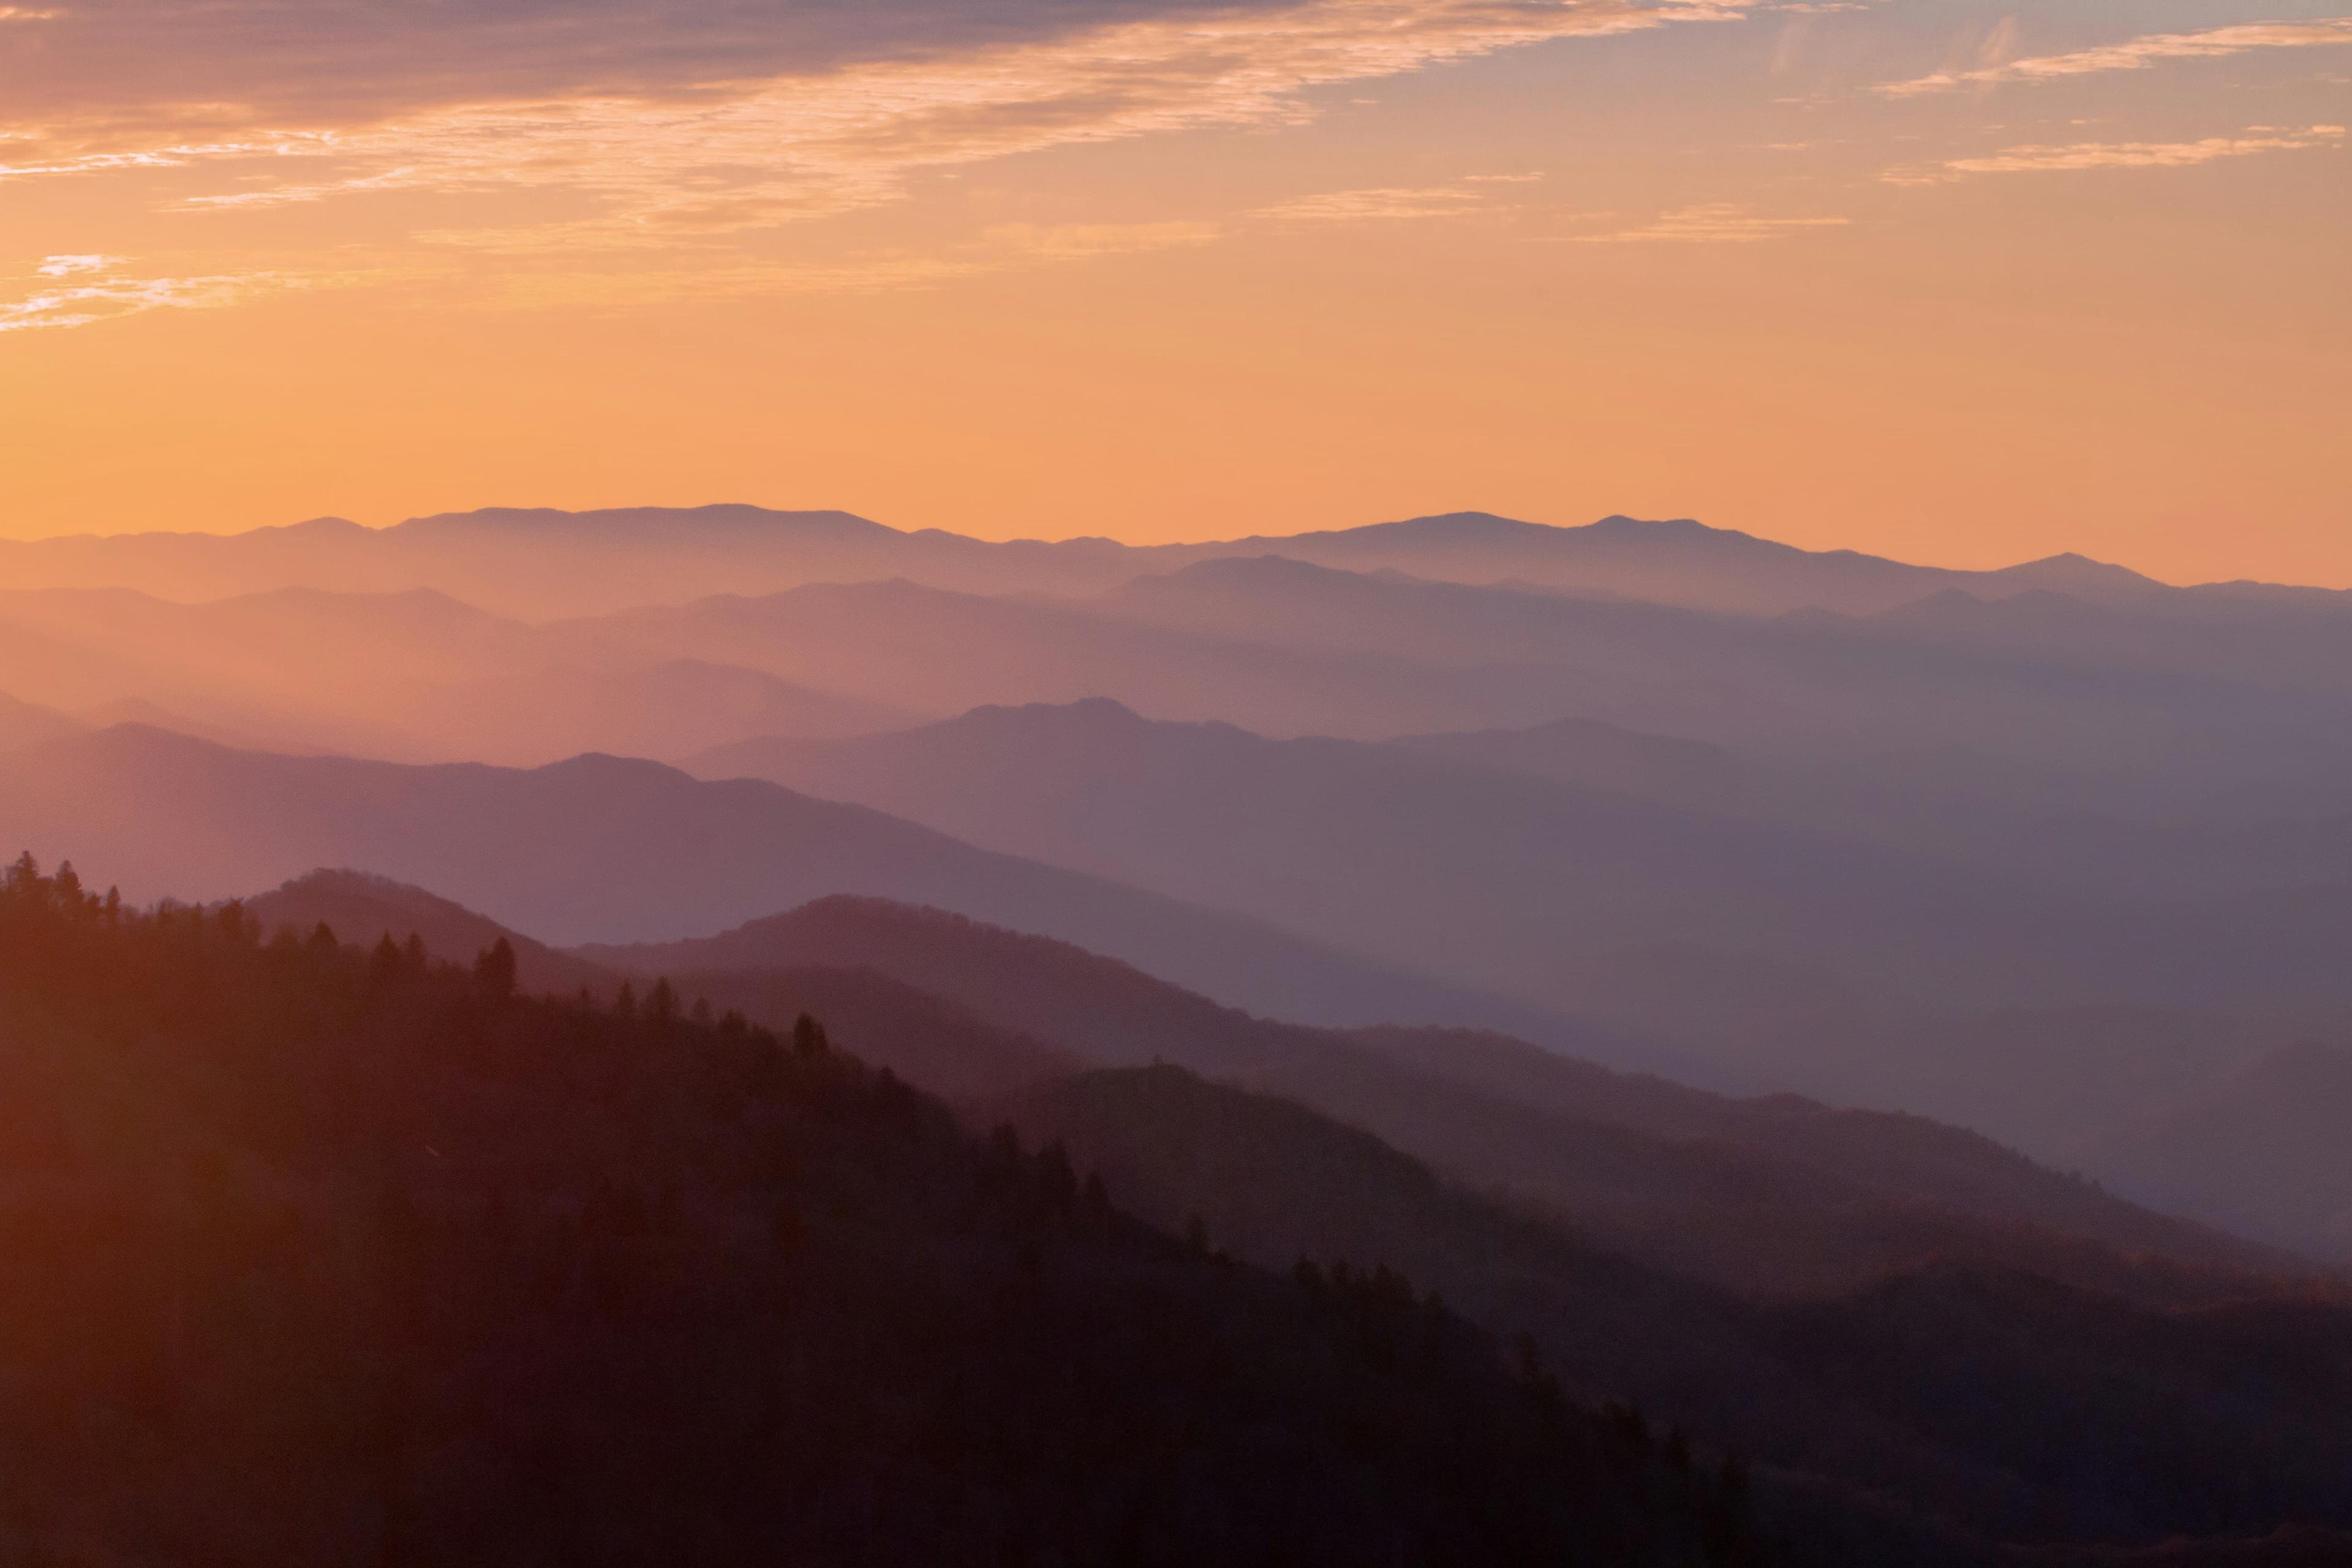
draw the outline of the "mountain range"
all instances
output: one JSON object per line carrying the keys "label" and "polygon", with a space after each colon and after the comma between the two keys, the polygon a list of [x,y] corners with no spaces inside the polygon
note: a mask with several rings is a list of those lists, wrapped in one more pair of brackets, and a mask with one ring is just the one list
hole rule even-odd
{"label": "mountain range", "polygon": [[[129,589],[44,589],[37,571],[0,601],[0,663],[10,696],[68,711],[134,699],[287,749],[529,764],[596,749],[668,756],[761,734],[843,735],[994,705],[1112,697],[1158,719],[1230,721],[1274,738],[1333,734],[1371,739],[1586,721],[1844,770],[1900,794],[1923,773],[1956,775],[1941,793],[1991,796],[2015,813],[2053,801],[2105,815],[2202,810],[2236,797],[2246,814],[2325,813],[2351,773],[2351,617],[2329,597],[2158,589],[2095,602],[2036,588],[1993,601],[1947,586],[1886,612],[1771,614],[1563,593],[1518,582],[1445,582],[1254,552],[1199,556],[1112,550],[1118,570],[1080,584],[958,585],[883,574],[888,563],[794,551],[806,530],[776,524],[775,558],[806,566],[793,585],[769,592],[752,562],[706,595],[666,601],[656,567],[625,573],[626,605],[525,620],[430,589],[278,588],[183,605]],[[720,562],[749,523],[681,513],[650,523],[449,519],[417,537],[543,552],[551,563],[622,538],[692,561]],[[1410,525],[1410,538],[1477,552],[1496,521],[1456,516]],[[1631,524],[1604,531],[1621,552],[1650,544],[1672,561],[1687,529]],[[1552,551],[1589,532],[1510,524]],[[191,589],[148,583],[168,601]]]}
{"label": "mountain range", "polygon": [[1307,1545],[1356,1561],[1546,1563],[1650,1543],[1662,1564],[1838,1563],[1841,1542],[1929,1544],[1936,1561],[1985,1561],[1990,1545],[1898,1517],[1849,1486],[1795,1486],[1581,1400],[1390,1269],[1320,1281],[1276,1275],[1150,1227],[1078,1179],[1066,1152],[968,1132],[935,1100],[829,1047],[814,1023],[789,1036],[671,1010],[518,997],[504,970],[344,945],[329,931],[267,942],[242,908],[126,910],[20,860],[0,889],[0,1282],[12,1304],[0,1340],[0,1492],[18,1562],[923,1563],[1274,1563]]}
{"label": "mountain range", "polygon": [[[1501,1335],[1523,1331],[1575,1390],[1631,1395],[1715,1440],[1856,1484],[1891,1489],[1914,1505],[1996,1533],[2160,1528],[2196,1505],[2243,1521],[2268,1505],[2210,1493],[2198,1501],[2137,1491],[2156,1447],[2094,1482],[2065,1458],[1958,1418],[1935,1378],[2041,1379],[2041,1397],[2093,1430],[2109,1430],[2145,1384],[2175,1406],[2168,1440],[2186,1451],[2253,1436],[2205,1380],[2238,1376],[2283,1330],[2250,1318],[2221,1331],[2227,1303],[2273,1289],[2280,1259],[2158,1219],[1970,1139],[1909,1118],[1857,1116],[1788,1100],[1735,1101],[1596,1068],[1493,1037],[1394,1030],[1329,1032],[1265,1024],[1066,945],[884,901],[834,899],[698,942],[578,953],[648,988],[658,971],[690,998],[714,986],[794,1006],[815,976],[866,976],[826,1019],[835,1041],[901,1070],[961,1072],[974,1119],[1007,1118],[1104,1174],[1121,1203],[1174,1231],[1191,1224],[1253,1261],[1376,1259],[1405,1269]],[[320,874],[244,902],[265,923],[341,916],[343,935],[395,934],[403,908],[462,945],[495,931],[427,894],[344,874]],[[904,1001],[874,1005],[891,987],[936,987],[940,1014],[1022,1027],[1012,1038],[1065,1043],[1061,1070],[981,1055],[1001,1085],[975,1097],[971,1062],[905,1057]],[[1788,1265],[1817,1237],[1845,1255],[1814,1267],[1802,1288],[1664,1241],[1697,1230]],[[1543,1194],[1497,1180],[1496,1170],[1540,1142],[1582,1183]],[[1897,1376],[1887,1349],[1962,1301]],[[2322,1496],[2286,1468],[2271,1481]],[[1339,1121],[1308,1107],[1346,1100]]]}
{"label": "mountain range", "polygon": [[[1743,967],[1775,966],[1818,976],[1822,989],[1879,1001],[1974,997],[1988,1004],[2242,1000],[2253,994],[2352,1001],[2313,911],[2344,902],[2352,870],[2335,835],[2314,831],[2310,854],[2269,874],[2250,867],[2225,898],[2148,907],[2127,883],[2054,874],[2020,849],[2006,865],[1927,840],[1906,847],[1759,811],[1646,795],[1486,762],[1472,748],[1425,739],[1402,746],[1313,739],[1271,741],[1227,725],[1154,722],[1114,703],[985,710],[908,731],[829,742],[751,742],[702,754],[688,764],[706,777],[758,776],[926,822],[971,841],[1255,915],[1324,941],[1401,959],[1555,1007],[1592,1005],[1632,958],[1666,948],[1731,980]],[[1711,787],[1738,787],[1727,766]],[[1682,763],[1687,744],[1658,742]]]}
{"label": "mountain range", "polygon": [[[397,1559],[405,1518],[470,1539],[500,1497],[507,1560],[558,1560],[604,1502],[534,1481],[621,1451],[686,1557],[725,1531],[845,1562],[829,1507],[896,1510],[908,1560],[1042,1561],[1025,1530],[1099,1544],[1104,1498],[1173,1542],[1239,1541],[1305,1499],[1382,1561],[1606,1561],[2061,1565],[2320,1562],[2345,1544],[2352,1118],[2352,595],[2249,583],[2177,587],[2075,555],[1973,572],[1791,547],[1682,520],[1550,528],[1476,512],[1178,545],[981,541],[824,513],[725,508],[462,513],[406,522],[0,544],[0,831],[27,855],[0,877],[0,1267],[26,1308],[0,1334],[0,1554],[100,1542],[126,1561]],[[172,1500],[218,1494],[252,1530],[223,1537]]]}
{"label": "mountain range", "polygon": [[[1338,531],[1246,536],[1213,543],[1133,546],[1101,538],[992,543],[929,529],[904,532],[842,511],[777,511],[743,505],[569,511],[502,508],[416,519],[376,530],[332,518],[225,536],[162,532],[68,537],[0,544],[0,575],[24,587],[126,586],[194,600],[299,585],[369,594],[429,587],[499,611],[537,618],[685,600],[722,592],[771,593],[808,583],[907,579],[968,593],[1085,593],[1215,557],[1274,553],[1350,571],[1396,571],[1450,582],[1507,583],[1764,615],[1811,607],[1867,616],[1953,588],[1984,599],[2042,591],[2125,604],[2168,597],[2166,586],[2122,568],[2063,554],[1990,573],[1923,567],[1848,551],[1810,552],[1687,520],[1652,522],[1616,515],[1582,527],[1557,528],[1470,510]],[[2253,601],[2333,604],[2318,592],[2230,583],[2191,590],[2193,603],[2219,607]]]}
{"label": "mountain range", "polygon": [[243,901],[263,926],[307,931],[320,922],[360,945],[416,934],[437,954],[459,962],[506,938],[527,989],[610,998],[625,980],[646,990],[656,981],[782,1029],[801,1012],[820,1012],[871,1061],[959,1102],[984,1106],[1086,1069],[1166,1063],[1292,1100],[1371,1131],[1481,1192],[1507,1193],[1625,1251],[1742,1289],[1804,1293],[1863,1283],[1898,1268],[1960,1258],[2021,1267],[2156,1300],[2196,1300],[2307,1265],[2147,1213],[2078,1178],[2057,1176],[1985,1140],[1916,1117],[1835,1110],[1794,1097],[1727,1098],[1580,1060],[1494,1033],[1396,1026],[1332,1030],[1258,1018],[1072,944],[891,900],[833,896],[705,940],[554,951],[438,897],[379,878],[322,870]]}
{"label": "mountain range", "polygon": [[[0,815],[40,854],[79,843],[127,868],[130,896],[230,897],[321,865],[362,866],[446,889],[509,924],[565,941],[680,939],[837,892],[899,898],[1074,942],[1268,1017],[1319,1025],[1418,1024],[1488,1027],[1595,1060],[1729,1088],[1780,1089],[1943,1116],[2116,1181],[2127,1192],[2308,1250],[2340,1255],[2335,1223],[2300,1202],[2197,1201],[2195,1172],[2225,1169],[2209,1157],[2168,1179],[2161,1158],[2124,1158],[2130,1129],[2219,1084],[2253,1058],[2332,1026],[2324,994],[2295,1013],[2275,996],[2181,1008],[2181,989],[2203,977],[2288,976],[2315,989],[2332,968],[2325,890],[2147,911],[2106,904],[2093,942],[2076,942],[2050,897],[2041,927],[2003,925],[2000,888],[1941,863],[1805,839],[1593,788],[1460,767],[1417,746],[1266,742],[1236,731],[1158,724],[1097,705],[1031,713],[982,714],[933,732],[853,743],[894,791],[934,776],[955,784],[934,798],[882,800],[979,840],[758,782],[701,783],[656,763],[592,757],[532,772],[261,755],[134,727],[68,736],[0,759]],[[1864,940],[1946,944],[1945,962],[1997,960],[2038,929],[2045,964],[2077,963],[2120,991],[2107,1002],[2010,1003],[1948,970],[1906,998],[1858,989],[1901,971],[1860,958],[1844,976],[1824,966],[1837,949],[1789,917],[1810,906]],[[1719,924],[1747,908],[1744,941],[1707,945],[1655,900],[1680,868],[1707,875],[1681,895]],[[1876,864],[1879,904],[1853,903],[1870,881],[1824,882],[1829,867]],[[1447,880],[1462,866],[1508,868],[1478,884]],[[1318,907],[1285,900],[1294,889],[1339,890]],[[1973,903],[1990,944],[1951,916]],[[1050,732],[1076,724],[1083,743],[1057,752]],[[813,788],[854,795],[841,777],[797,778]],[[1111,861],[1073,836],[1106,833]],[[996,738],[975,752],[957,739],[973,731]],[[2119,952],[2144,967],[2101,970]]]}
{"label": "mountain range", "polygon": [[905,899],[1089,944],[1240,1006],[1304,1021],[1357,1025],[1394,1019],[1483,1025],[1634,1049],[1613,1033],[1290,936],[1265,923],[963,844],[927,827],[759,782],[705,783],[654,762],[591,755],[532,771],[466,764],[419,767],[333,757],[291,757],[238,751],[139,726],[122,726],[0,758],[0,820],[36,854],[123,868],[123,896],[209,900],[240,895],[324,866],[355,868],[435,889],[492,918],[557,942],[671,939],[709,932],[811,899],[844,891]]}

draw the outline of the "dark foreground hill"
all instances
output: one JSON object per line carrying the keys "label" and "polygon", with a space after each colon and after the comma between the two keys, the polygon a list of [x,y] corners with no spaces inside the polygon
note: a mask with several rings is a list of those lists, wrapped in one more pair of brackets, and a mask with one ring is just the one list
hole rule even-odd
{"label": "dark foreground hill", "polygon": [[369,947],[386,935],[402,943],[415,936],[434,957],[461,962],[505,939],[515,954],[517,987],[525,994],[567,995],[586,988],[610,1002],[615,977],[598,965],[561,952],[477,913],[463,905],[379,875],[347,869],[320,870],[289,882],[267,893],[242,900],[245,910],[267,934],[289,927],[305,933],[324,923],[345,941]]}
{"label": "dark foreground hill", "polygon": [[1181,1244],[1113,1210],[1060,1152],[967,1138],[936,1102],[829,1049],[814,1025],[793,1037],[678,1015],[666,988],[627,1011],[517,998],[496,948],[470,971],[314,935],[265,942],[241,907],[133,915],[21,863],[0,892],[0,1510],[15,1556],[100,1563],[1735,1563],[1924,1560],[1852,1507],[1778,1549],[1760,1534],[1799,1500],[1569,1402],[1534,1365],[1511,1373],[1490,1342],[1393,1274],[1285,1279]]}
{"label": "dark foreground hill", "polygon": [[[1637,1397],[1655,1418],[1684,1422],[1709,1450],[1727,1446],[1833,1480],[1807,1483],[1816,1499],[1851,1499],[1856,1486],[2007,1540],[2143,1539],[2172,1530],[2258,1531],[2287,1520],[2341,1521],[2351,1507],[2331,1457],[2347,1436],[2340,1361],[2352,1319],[2313,1297],[2242,1274],[2215,1276],[2242,1299],[2226,1308],[2185,1311],[2032,1277],[2050,1239],[1944,1222],[1955,1263],[1891,1271],[1905,1205],[1861,1196],[1809,1209],[1797,1160],[1770,1168],[1759,1145],[1725,1169],[1712,1199],[1688,1180],[1608,1239],[1462,1189],[1367,1132],[1292,1103],[1158,1067],[1068,1077],[998,1097],[979,1124],[1008,1113],[1036,1136],[1066,1140],[1125,1204],[1172,1231],[1189,1228],[1276,1269],[1306,1255],[1327,1283],[1401,1268],[1506,1342],[1524,1332],[1576,1397]],[[1318,1068],[1376,1056],[1366,1037],[1286,1029],[1230,1013],[1091,955],[927,911],[833,900],[742,932],[749,958],[833,960],[831,966],[699,971],[678,977],[679,997],[716,985],[773,988],[767,1008],[811,994],[812,975],[858,981],[834,1020],[851,1041],[887,1040],[893,1058],[935,1071],[966,1049],[1035,1041],[936,998],[933,1055],[908,1051],[921,1016],[874,1008],[875,996],[923,994],[851,960],[925,953],[929,978],[984,998],[983,980],[1028,997],[1093,1050],[1223,1052],[1225,1064]],[[1587,1201],[1657,1185],[1675,1143],[1639,1128],[1735,1129],[1747,1112],[1828,1163],[1843,1156],[1878,1181],[1940,1179],[1951,1192],[2024,1203],[2071,1185],[1972,1142],[1906,1119],[1848,1118],[1784,1100],[1748,1105],[1562,1061],[1556,1082],[1531,1069],[1507,1042],[1381,1030],[1381,1059],[1462,1046],[1476,1069],[1622,1118],[1622,1125],[1562,1118],[1542,1138],[1587,1179]],[[1759,1300],[1640,1261],[1642,1222],[1656,1232],[1745,1223],[1756,1255],[1803,1250],[1822,1224],[1884,1250],[1871,1283],[1797,1304]],[[274,917],[294,907],[370,919],[383,904],[335,901],[356,879],[325,875],[253,901]],[[1395,1081],[1441,1106],[1456,1086],[1424,1076]],[[1916,1540],[1881,1547],[1876,1562],[1932,1561]],[[2147,1285],[2149,1270],[2120,1268],[2112,1255],[2107,1278]],[[644,971],[633,994],[651,995],[659,983]]]}
{"label": "dark foreground hill", "polygon": [[1608,1255],[1581,1237],[1445,1185],[1415,1160],[1304,1109],[1160,1067],[1098,1072],[1022,1097],[1003,1108],[1030,1135],[1062,1141],[1141,1215],[1172,1226],[1189,1222],[1250,1259],[1381,1260],[1429,1283],[1472,1317],[1528,1334],[1573,1389],[1608,1388],[1759,1455],[1884,1490],[2006,1540],[2033,1542],[2265,1531],[2285,1521],[2352,1527],[2352,1310],[2292,1296],[2195,1310],[2152,1309],[2013,1270],[1948,1265],[1906,1272],[1832,1299],[1797,1303],[1746,1301]]}
{"label": "dark foreground hill", "polygon": [[[971,1009],[863,964],[814,963],[681,972],[673,977],[680,993],[782,1028],[805,1012],[845,1025],[856,1040],[860,1058],[929,1092],[955,1098],[993,1095],[1083,1071],[1091,1058],[981,1016]],[[289,926],[304,932],[323,922],[345,940],[369,946],[386,935],[404,945],[413,935],[436,957],[460,962],[504,938],[517,955],[518,988],[526,993],[571,996],[584,991],[600,1004],[612,1004],[629,973],[560,952],[423,890],[364,873],[322,869],[243,901],[265,932]]]}

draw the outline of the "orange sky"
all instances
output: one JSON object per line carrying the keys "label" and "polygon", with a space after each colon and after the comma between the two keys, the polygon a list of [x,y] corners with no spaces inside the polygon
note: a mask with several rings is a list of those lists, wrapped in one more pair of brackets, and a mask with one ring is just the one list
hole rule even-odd
{"label": "orange sky", "polygon": [[262,0],[62,2],[0,14],[0,532],[240,528],[332,511],[370,522],[494,503],[573,506],[743,500],[987,534],[1173,539],[1336,525],[1471,506],[1565,523],[1614,511],[1696,517],[1794,542],[1979,566],[2075,548],[2178,580],[2246,575],[2352,586],[2351,21],[2318,9],[2053,5],[2020,14],[1950,3],[1724,6],[1385,0],[1212,7],[1169,0],[808,7],[742,0],[614,8],[586,35],[551,0],[524,0],[485,34],[373,0],[321,9],[301,37]]}

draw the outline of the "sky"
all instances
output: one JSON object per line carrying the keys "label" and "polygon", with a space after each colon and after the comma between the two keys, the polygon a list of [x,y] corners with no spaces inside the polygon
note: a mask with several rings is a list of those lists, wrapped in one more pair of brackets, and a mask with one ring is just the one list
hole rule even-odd
{"label": "sky", "polygon": [[0,4],[0,534],[250,528],[331,513],[370,523],[487,505],[772,504],[1000,538],[1105,534],[1143,542],[1339,526],[1471,507],[1563,524],[1606,515],[1687,516],[1801,544],[1979,567],[2074,549],[2179,581],[2240,577],[2352,584],[2352,18],[2340,0],[2042,0],[2023,8],[1951,0],[19,0]]}

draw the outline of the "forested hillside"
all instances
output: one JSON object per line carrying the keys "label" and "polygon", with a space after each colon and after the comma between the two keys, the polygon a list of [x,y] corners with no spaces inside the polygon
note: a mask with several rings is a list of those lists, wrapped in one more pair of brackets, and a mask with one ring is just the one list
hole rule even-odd
{"label": "forested hillside", "polygon": [[[0,886],[0,1530],[16,1552],[96,1563],[1773,1563],[1833,1555],[1822,1525],[1788,1548],[1766,1540],[1739,1467],[1568,1403],[1532,1359],[1512,1369],[1492,1343],[1388,1270],[1281,1279],[1124,1216],[1061,1152],[966,1136],[937,1103],[833,1049],[814,1022],[782,1038],[651,987],[609,1006],[518,997],[510,950],[493,946],[467,970],[390,940],[347,948],[327,929],[265,937],[241,906],[139,914],[24,859]],[[1887,1560],[1863,1534],[1848,1561]]]}
{"label": "forested hillside", "polygon": [[[1145,1216],[1171,1226],[1193,1223],[1245,1258],[1269,1264],[1297,1256],[1383,1261],[1441,1290],[1449,1303],[1506,1334],[1528,1333],[1571,1390],[1625,1398],[1750,1455],[1893,1496],[1998,1541],[2039,1543],[2262,1533],[2284,1524],[2352,1526],[2352,1311],[2317,1291],[2287,1289],[2196,1309],[2156,1307],[2008,1266],[1958,1260],[1887,1272],[1866,1287],[1801,1302],[1760,1300],[1700,1284],[1441,1181],[1413,1158],[1298,1105],[1216,1084],[1166,1066],[1100,1071],[1022,1097],[1003,1108],[1031,1136],[1063,1142]],[[1771,1229],[1778,1216],[1759,1204],[1752,1223]]]}

